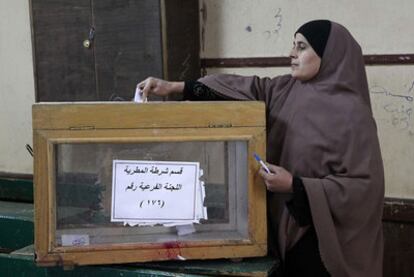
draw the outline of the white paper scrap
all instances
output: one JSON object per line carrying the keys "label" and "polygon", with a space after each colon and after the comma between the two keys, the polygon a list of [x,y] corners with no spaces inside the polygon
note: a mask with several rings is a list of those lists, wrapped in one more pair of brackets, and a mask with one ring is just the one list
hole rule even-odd
{"label": "white paper scrap", "polygon": [[176,228],[178,236],[182,236],[194,233],[196,232],[196,230],[193,224],[188,224],[184,225],[180,225],[176,226]]}
{"label": "white paper scrap", "polygon": [[89,235],[85,234],[62,234],[61,238],[62,240],[62,246],[84,246],[89,245]]}
{"label": "white paper scrap", "polygon": [[180,260],[185,261],[186,259],[186,258],[180,255],[177,255],[177,259]]}

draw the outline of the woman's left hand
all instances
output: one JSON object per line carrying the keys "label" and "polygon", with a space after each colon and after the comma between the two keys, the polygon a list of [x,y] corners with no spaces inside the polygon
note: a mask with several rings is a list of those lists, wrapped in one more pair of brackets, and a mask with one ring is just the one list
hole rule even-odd
{"label": "woman's left hand", "polygon": [[293,178],[292,174],[282,167],[276,166],[277,165],[268,164],[268,168],[270,169],[271,173],[267,173],[262,167],[259,172],[260,175],[263,179],[266,185],[267,189],[268,190],[272,192],[283,193],[288,193],[292,192],[292,184]]}

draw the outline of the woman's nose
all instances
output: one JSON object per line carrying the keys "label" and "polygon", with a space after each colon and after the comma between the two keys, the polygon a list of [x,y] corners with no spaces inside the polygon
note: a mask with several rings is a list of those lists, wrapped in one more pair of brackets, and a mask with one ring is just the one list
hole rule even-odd
{"label": "woman's nose", "polygon": [[289,57],[292,58],[296,58],[297,57],[296,53],[297,52],[293,49],[292,48],[289,54]]}

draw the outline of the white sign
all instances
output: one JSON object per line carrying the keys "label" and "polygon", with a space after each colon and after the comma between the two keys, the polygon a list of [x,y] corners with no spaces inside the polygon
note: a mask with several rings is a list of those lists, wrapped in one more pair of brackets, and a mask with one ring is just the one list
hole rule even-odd
{"label": "white sign", "polygon": [[62,234],[61,238],[62,240],[62,246],[84,246],[89,245],[89,235],[85,234]]}
{"label": "white sign", "polygon": [[133,222],[137,224],[143,223],[162,224],[178,225],[173,222],[181,223],[185,222],[198,222],[200,218],[205,218],[202,206],[203,196],[203,190],[201,187],[199,162],[145,161],[113,160],[113,167],[112,200],[111,221],[116,222]]}

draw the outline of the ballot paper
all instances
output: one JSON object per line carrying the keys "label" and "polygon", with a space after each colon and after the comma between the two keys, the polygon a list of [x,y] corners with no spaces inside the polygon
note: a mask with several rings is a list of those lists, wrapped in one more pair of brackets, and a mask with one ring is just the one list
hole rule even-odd
{"label": "ballot paper", "polygon": [[140,103],[147,102],[147,98],[145,97],[144,99],[143,95],[143,91],[137,86],[135,91],[134,102]]}
{"label": "ballot paper", "polygon": [[163,225],[169,227],[199,223],[201,219],[207,219],[207,214],[206,209],[203,205],[205,195],[204,184],[200,179],[203,173],[198,162],[151,161],[135,160],[113,160],[112,204],[111,211],[111,222],[122,222],[126,225],[133,226],[144,226]]}

